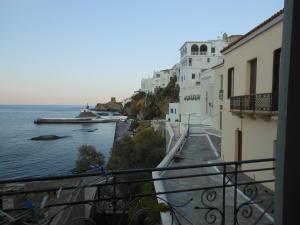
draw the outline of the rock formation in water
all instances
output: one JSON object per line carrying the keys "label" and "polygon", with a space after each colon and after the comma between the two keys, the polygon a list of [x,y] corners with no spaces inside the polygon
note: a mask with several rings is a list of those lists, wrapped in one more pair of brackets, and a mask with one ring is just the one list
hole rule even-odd
{"label": "rock formation in water", "polygon": [[44,140],[55,140],[65,138],[69,136],[65,136],[49,135],[43,135],[41,136],[36,137],[29,139],[32,140],[37,140],[35,141]]}
{"label": "rock formation in water", "polygon": [[122,112],[123,107],[121,102],[116,102],[116,99],[113,97],[110,102],[104,103],[98,103],[95,108],[95,110],[102,111],[111,111]]}

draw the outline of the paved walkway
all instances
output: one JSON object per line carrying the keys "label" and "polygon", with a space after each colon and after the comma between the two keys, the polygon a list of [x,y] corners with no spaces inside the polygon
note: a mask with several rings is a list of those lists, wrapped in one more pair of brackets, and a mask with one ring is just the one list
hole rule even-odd
{"label": "paved walkway", "polygon": [[[176,224],[192,224],[196,225],[212,223],[210,224],[221,224],[221,214],[216,210],[200,209],[204,207],[201,195],[203,195],[204,203],[210,207],[214,207],[222,212],[222,189],[216,189],[216,199],[213,201],[207,201],[206,197],[213,197],[213,195],[209,195],[210,192],[196,191],[168,194],[167,197],[168,201],[175,205],[182,205],[189,201],[191,201],[188,204],[182,207],[175,207],[179,212],[177,215],[180,223],[175,221]],[[215,150],[220,151],[220,137],[208,135],[202,132],[199,132],[198,136],[190,136],[187,140],[179,155],[179,156],[183,158],[180,162],[172,162],[170,166],[182,166],[200,164],[214,161],[215,162],[221,162]],[[164,186],[166,191],[187,189],[222,185],[223,177],[220,175],[216,175],[212,176],[202,177],[184,178],[164,181]],[[212,173],[218,172],[218,168],[214,167],[210,167],[206,168],[201,168],[193,169],[168,171],[163,174],[163,177]],[[227,187],[225,200],[226,204],[225,220],[225,224],[233,224],[233,216],[234,192],[232,187]],[[255,221],[262,213],[260,207],[252,206],[253,214],[254,215],[247,219],[241,216],[242,214],[242,208],[238,214],[239,224],[253,224]],[[239,190],[237,197],[237,204],[238,206],[247,201],[247,199]],[[263,215],[259,224],[269,224],[272,222],[268,217]],[[247,214],[251,209],[245,207],[243,212]],[[217,217],[215,219],[213,215]]]}

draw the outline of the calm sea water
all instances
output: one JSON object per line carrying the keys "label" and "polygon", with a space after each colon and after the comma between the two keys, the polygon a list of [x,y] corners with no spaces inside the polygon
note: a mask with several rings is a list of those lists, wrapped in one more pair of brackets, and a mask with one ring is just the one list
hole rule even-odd
{"label": "calm sea water", "polygon": [[[69,174],[74,167],[77,157],[78,149],[81,144],[89,144],[94,146],[97,150],[102,152],[108,160],[113,142],[115,128],[115,123],[77,124],[49,124],[37,125],[33,123],[34,119],[45,117],[73,117],[78,116],[81,106],[38,106],[6,105],[0,105],[0,179],[40,176]],[[61,136],[71,136],[63,139],[47,141],[34,141],[28,139],[42,135],[48,135],[50,134]],[[86,132],[91,129],[98,129],[93,132]]]}

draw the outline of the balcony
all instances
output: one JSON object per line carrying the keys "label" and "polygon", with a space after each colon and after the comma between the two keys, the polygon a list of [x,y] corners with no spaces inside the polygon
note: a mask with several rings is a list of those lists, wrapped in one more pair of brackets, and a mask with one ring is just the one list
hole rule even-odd
{"label": "balcony", "polygon": [[199,52],[197,51],[193,51],[192,50],[191,55],[199,55]]}
{"label": "balcony", "polygon": [[219,91],[219,100],[223,100],[223,96],[224,92],[221,88]]}
{"label": "balcony", "polygon": [[[9,224],[13,221],[17,224],[73,224],[86,221],[90,224],[160,224],[160,218],[168,217],[177,224],[273,224],[273,192],[265,186],[269,184],[274,185],[274,179],[270,176],[260,176],[259,174],[272,174],[274,159],[252,160],[169,167],[127,170],[119,171],[105,171],[94,173],[65,176],[34,178],[0,181],[0,224]],[[157,191],[152,187],[159,182],[163,185],[170,181],[175,184],[162,191]],[[152,178],[151,173],[155,171],[166,175],[162,177]],[[180,183],[189,184],[189,188],[181,188]],[[91,211],[88,216],[83,213],[87,211],[87,205]],[[10,200],[11,204],[1,204]],[[15,190],[14,186],[20,188]]]}
{"label": "balcony", "polygon": [[258,114],[263,114],[272,115],[277,114],[278,108],[278,98],[272,93],[263,93],[261,94],[255,94],[239,96],[235,96],[230,98],[230,108],[231,112],[243,113]]}

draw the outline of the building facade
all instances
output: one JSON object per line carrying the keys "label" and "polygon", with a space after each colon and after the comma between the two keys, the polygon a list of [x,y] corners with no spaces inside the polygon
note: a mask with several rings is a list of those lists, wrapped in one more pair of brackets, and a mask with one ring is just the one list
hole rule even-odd
{"label": "building facade", "polygon": [[144,92],[149,93],[149,92],[154,93],[155,89],[160,88],[164,88],[169,84],[171,77],[178,77],[179,69],[178,64],[176,64],[171,68],[173,69],[167,69],[158,71],[154,71],[152,78],[150,78],[142,79],[141,84],[141,88],[140,90]]}
{"label": "building facade", "polygon": [[223,121],[222,122],[223,117],[223,109],[224,89],[224,63],[222,63],[212,68],[214,76],[213,93],[213,109],[212,124],[215,129],[221,132]]}
{"label": "building facade", "polygon": [[167,115],[166,116],[166,120],[172,122],[174,122],[179,121],[180,117],[179,119],[179,103],[169,103],[169,111]]}
{"label": "building facade", "polygon": [[223,81],[224,85],[223,100],[221,115],[222,127],[222,139],[221,148],[224,161],[234,161],[274,157],[276,148],[277,128],[278,100],[280,53],[281,49],[283,20],[283,12],[281,11],[270,18],[227,47],[222,51],[224,58],[223,72],[217,72],[224,77]]}
{"label": "building facade", "polygon": [[210,100],[210,105],[208,110],[206,110],[206,102],[208,102],[208,95],[212,96],[212,89],[203,91],[206,84],[211,85],[211,81],[214,77],[208,72],[204,72],[207,70],[223,61],[223,57],[220,51],[228,45],[227,36],[225,33],[222,39],[220,38],[216,40],[189,42],[185,42],[180,49],[180,73],[178,82],[180,87],[180,117],[182,123],[199,123],[204,120],[209,115],[208,111],[212,112],[212,100]]}

